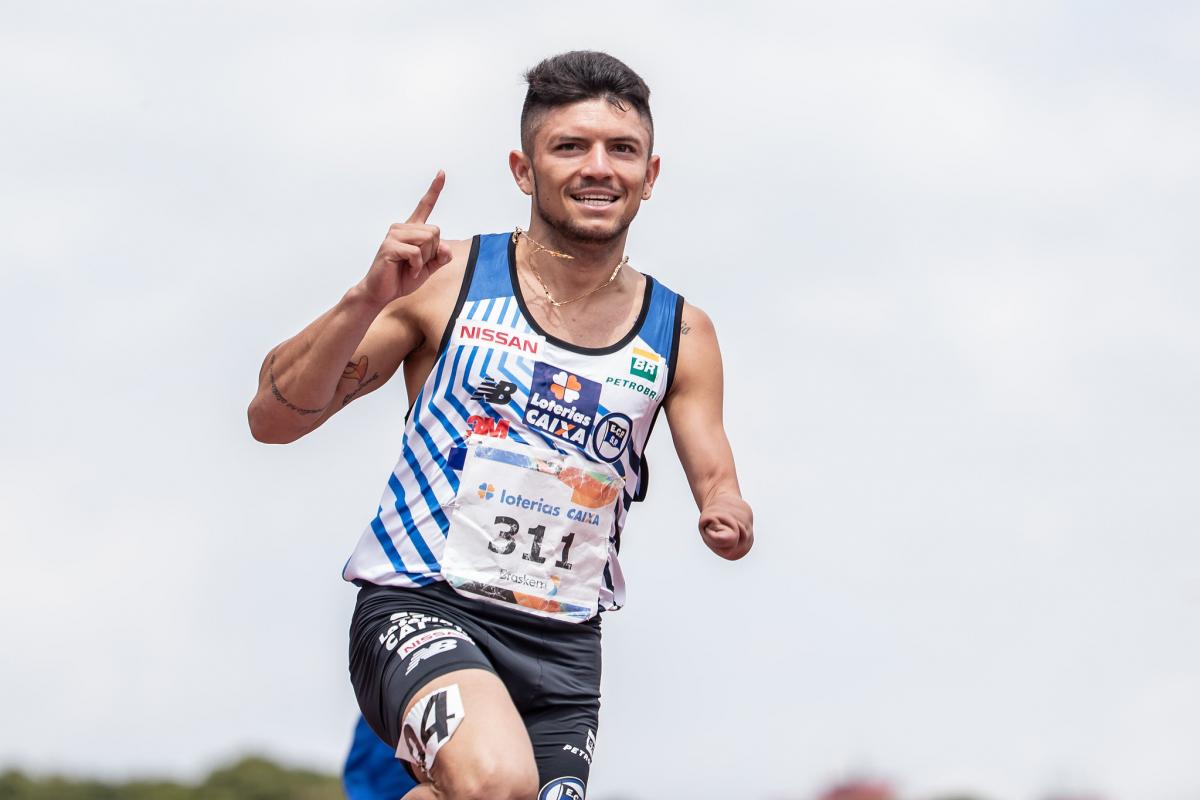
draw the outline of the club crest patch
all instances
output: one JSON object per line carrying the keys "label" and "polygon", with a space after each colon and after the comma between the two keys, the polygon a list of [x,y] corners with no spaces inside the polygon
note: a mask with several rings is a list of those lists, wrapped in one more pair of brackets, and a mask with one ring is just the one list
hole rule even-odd
{"label": "club crest patch", "polygon": [[593,445],[596,455],[605,462],[612,463],[618,460],[625,451],[631,441],[633,428],[631,419],[627,415],[619,413],[611,413],[601,419],[595,428]]}
{"label": "club crest patch", "polygon": [[584,784],[576,777],[564,777],[552,780],[543,786],[538,796],[538,800],[584,800],[585,792]]}

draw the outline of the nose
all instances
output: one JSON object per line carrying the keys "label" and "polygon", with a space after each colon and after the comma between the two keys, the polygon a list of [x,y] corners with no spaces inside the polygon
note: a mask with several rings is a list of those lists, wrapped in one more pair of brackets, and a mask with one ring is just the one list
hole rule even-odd
{"label": "nose", "polygon": [[602,142],[596,142],[589,150],[581,170],[581,177],[593,179],[603,179],[611,176],[613,172],[610,156]]}

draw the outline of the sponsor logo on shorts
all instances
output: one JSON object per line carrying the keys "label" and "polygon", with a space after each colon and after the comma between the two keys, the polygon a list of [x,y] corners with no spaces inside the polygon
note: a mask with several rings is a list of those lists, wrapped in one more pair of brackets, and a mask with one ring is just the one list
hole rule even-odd
{"label": "sponsor logo on shorts", "polygon": [[594,754],[595,742],[595,733],[589,728],[587,731],[587,735],[584,748],[580,748],[570,744],[564,744],[561,751],[568,752],[581,758],[590,766],[592,762],[592,758]]}
{"label": "sponsor logo on shorts", "polygon": [[611,463],[617,461],[629,446],[632,436],[632,420],[624,414],[618,413],[611,413],[600,420],[595,429],[593,437],[593,445],[597,456],[606,462]]}
{"label": "sponsor logo on shorts", "polygon": [[434,641],[447,638],[456,638],[461,640],[470,641],[466,635],[458,631],[444,628],[427,632],[413,637],[407,641],[397,650],[397,654],[403,659],[421,647]]}
{"label": "sponsor logo on shorts", "polygon": [[395,650],[398,645],[413,636],[428,631],[452,631],[457,633],[460,638],[471,641],[461,627],[454,623],[433,615],[405,611],[393,614],[389,617],[388,626],[384,632],[379,635],[379,643],[389,652]]}
{"label": "sponsor logo on shorts", "polygon": [[543,432],[572,443],[582,449],[586,447],[597,413],[601,388],[599,383],[544,362],[538,362],[535,366],[531,383],[530,396],[525,408],[524,419],[527,424]]}
{"label": "sponsor logo on shorts", "polygon": [[457,641],[446,639],[448,640],[436,641],[417,651],[413,654],[405,672],[406,675],[411,674],[416,667],[423,661],[431,657],[452,651],[457,648]]}
{"label": "sponsor logo on shorts", "polygon": [[520,354],[538,354],[539,340],[535,335],[524,333],[513,329],[486,323],[460,320],[458,334],[461,340],[480,342],[494,349],[503,349]]}
{"label": "sponsor logo on shorts", "polygon": [[573,777],[564,777],[552,780],[543,786],[538,795],[538,800],[584,800],[585,790],[584,784],[580,779]]}

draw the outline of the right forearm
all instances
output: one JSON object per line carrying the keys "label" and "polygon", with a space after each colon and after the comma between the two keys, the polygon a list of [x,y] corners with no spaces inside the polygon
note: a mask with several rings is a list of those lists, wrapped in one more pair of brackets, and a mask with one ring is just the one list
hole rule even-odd
{"label": "right forearm", "polygon": [[[384,336],[383,365],[368,379],[355,384],[347,367],[377,317],[386,326],[391,317],[379,315],[386,306],[417,291],[434,273],[454,259],[449,244],[440,241],[440,228],[425,223],[445,183],[445,174],[439,171],[406,223],[392,224],[365,277],[335,306],[295,336],[273,349],[262,364],[257,392],[247,412],[253,437],[263,442],[280,443],[293,441],[314,429],[339,408],[332,404],[340,382],[347,379],[350,390],[344,397],[342,405],[368,389],[368,383],[377,386],[387,380],[420,339],[419,332],[402,324],[399,338]],[[381,338],[372,332],[369,337],[373,342]],[[359,362],[365,371],[367,355]]]}
{"label": "right forearm", "polygon": [[323,417],[333,399],[347,363],[351,360],[364,335],[382,308],[355,286],[337,304],[296,335],[274,348],[267,356],[261,369],[258,390],[248,410],[251,431],[256,439],[266,442],[287,442],[298,438],[316,426]]}

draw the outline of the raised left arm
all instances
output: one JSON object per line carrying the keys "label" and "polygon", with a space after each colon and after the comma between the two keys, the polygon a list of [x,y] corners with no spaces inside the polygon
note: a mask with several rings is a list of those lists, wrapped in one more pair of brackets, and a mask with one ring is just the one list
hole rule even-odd
{"label": "raised left arm", "polygon": [[753,543],[753,512],[740,493],[732,451],[723,427],[723,378],[721,357],[713,323],[703,311],[689,304],[684,309],[680,345],[675,377],[669,394],[664,403],[675,446],[700,513],[699,528],[705,544],[717,555],[730,560],[739,559],[749,551]]}

